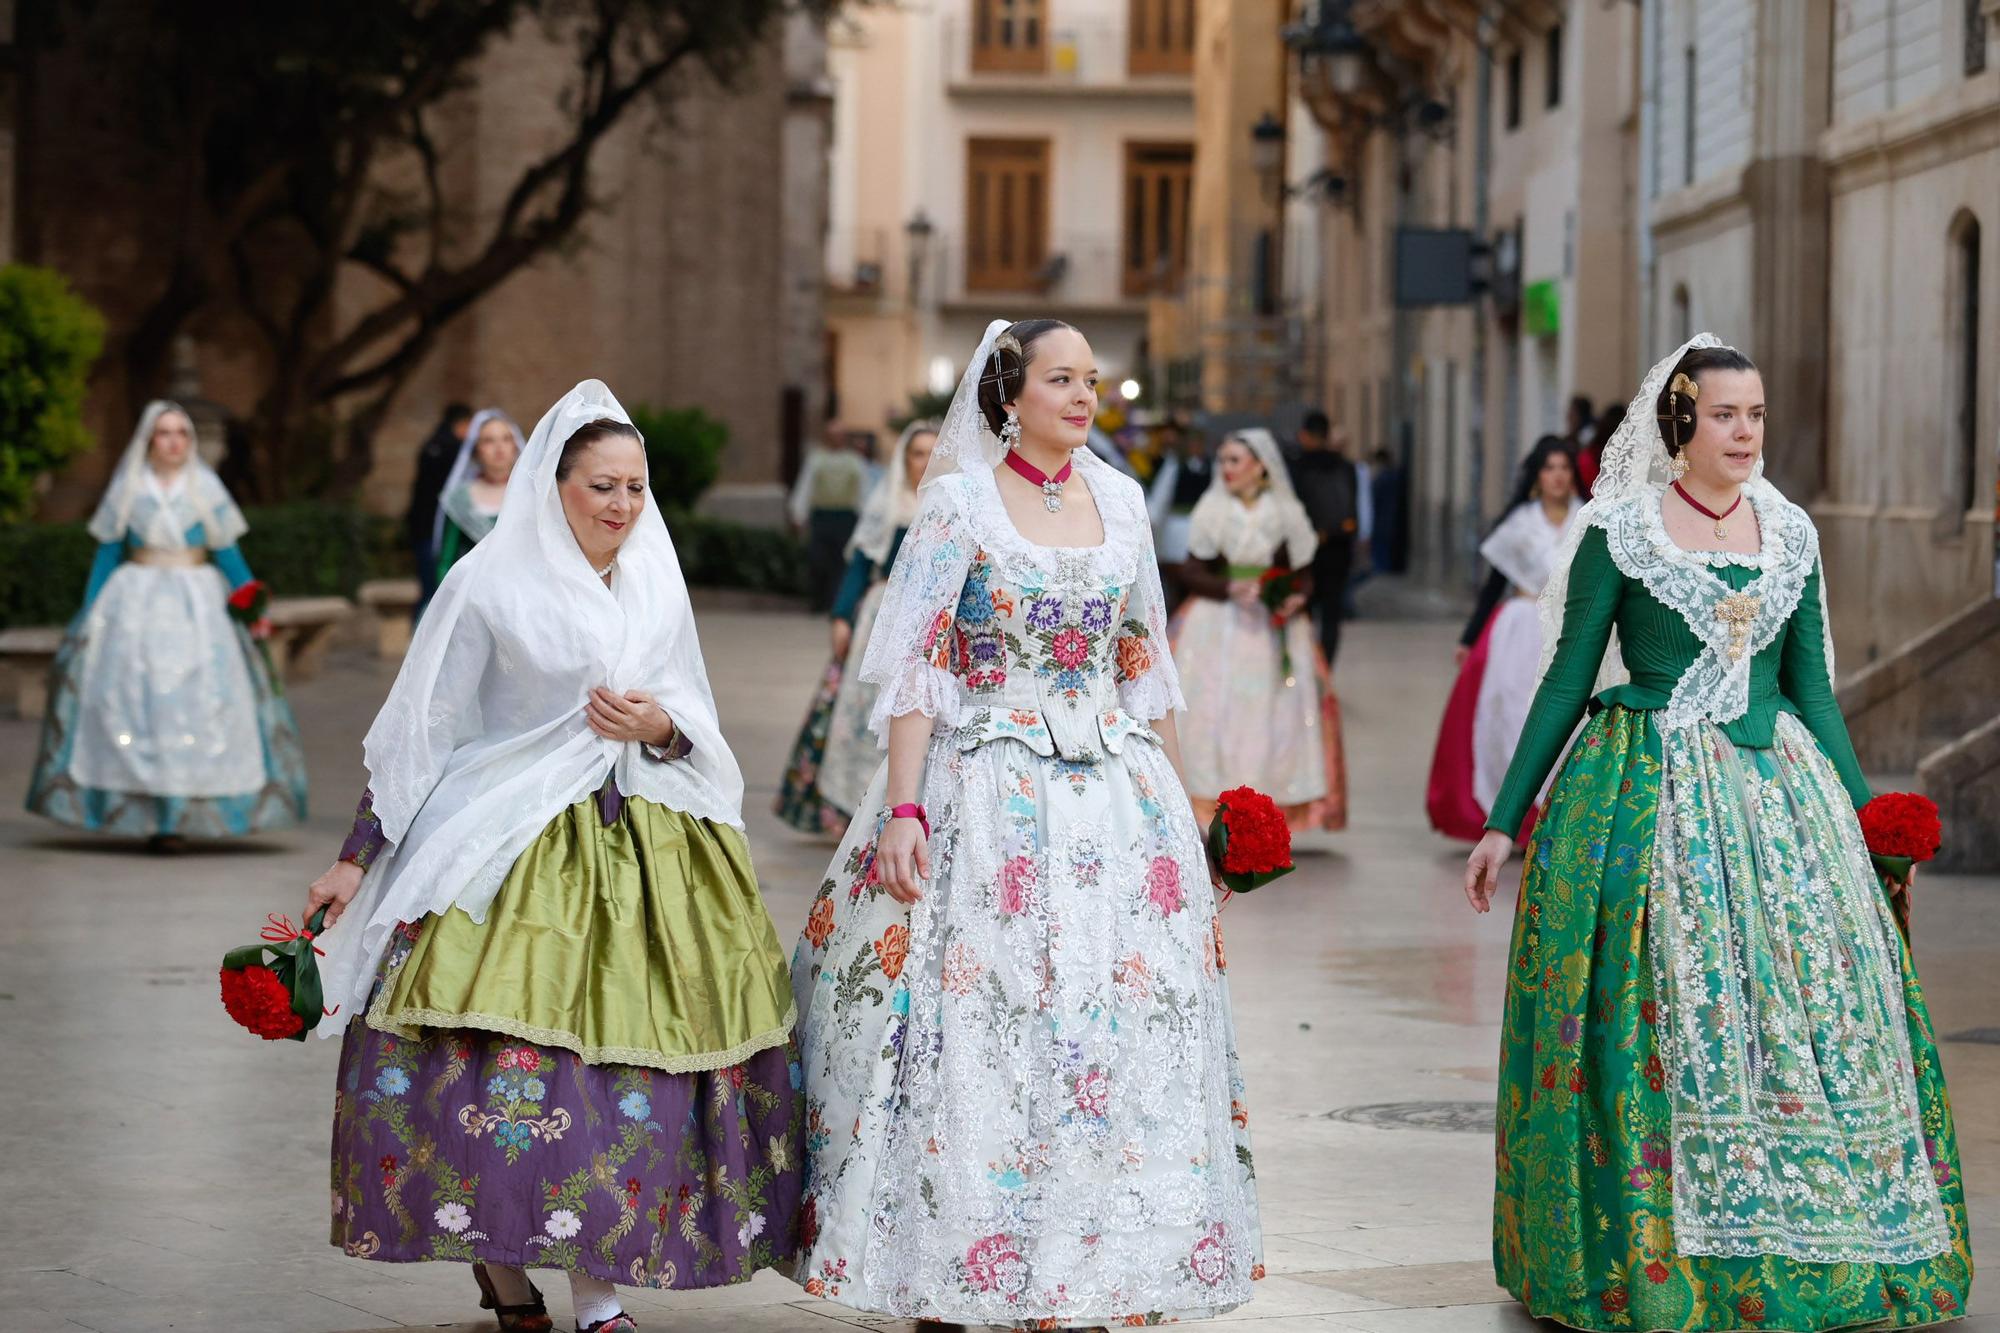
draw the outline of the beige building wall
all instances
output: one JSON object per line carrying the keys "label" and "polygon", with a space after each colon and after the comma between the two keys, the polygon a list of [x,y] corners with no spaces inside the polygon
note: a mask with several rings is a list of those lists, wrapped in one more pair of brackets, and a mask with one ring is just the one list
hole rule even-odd
{"label": "beige building wall", "polygon": [[[844,425],[883,432],[917,390],[953,387],[989,319],[1052,316],[1073,322],[1087,335],[1108,380],[1139,372],[1148,301],[1122,290],[1125,145],[1134,142],[1194,142],[1193,78],[1186,74],[1133,74],[1126,59],[1130,0],[1046,0],[1048,61],[1040,71],[1003,73],[973,68],[970,3],[854,7],[835,23],[831,64],[835,102],[827,285],[839,413]],[[967,141],[982,137],[1049,141],[1048,250],[1067,259],[1066,272],[1046,290],[970,290],[967,281]],[[907,226],[920,211],[932,228],[925,243],[914,243]]]}
{"label": "beige building wall", "polygon": [[[1983,71],[1968,47],[1963,5],[1854,0],[1835,42],[1836,116],[1818,143],[1829,175],[1831,202],[1830,344],[1826,383],[1829,443],[1827,488],[1814,507],[1827,567],[1837,650],[1850,667],[1893,649],[1968,604],[1994,595],[1995,454],[2000,452],[2000,268],[1994,243],[2000,235],[2000,14],[1990,6]],[[1964,261],[1976,249],[1976,279]]]}
{"label": "beige building wall", "polygon": [[[1581,392],[1600,406],[1630,397],[1638,304],[1631,163],[1636,140],[1638,25],[1630,7],[1575,3],[1544,8],[1562,21],[1557,105],[1549,106],[1548,27],[1515,21],[1489,28],[1490,46],[1479,48],[1479,6],[1427,0],[1421,5],[1373,8],[1380,22],[1369,35],[1422,77],[1420,93],[1451,107],[1450,124],[1433,135],[1406,128],[1399,136],[1377,126],[1355,137],[1347,112],[1332,108],[1325,166],[1358,183],[1359,194],[1314,214],[1320,304],[1303,304],[1323,356],[1322,384],[1327,410],[1347,431],[1358,457],[1384,447],[1409,463],[1412,572],[1431,580],[1468,583],[1477,572],[1476,544],[1510,489],[1518,461],[1541,433],[1561,432],[1568,400]],[[1465,306],[1397,310],[1394,301],[1394,242],[1397,226],[1480,230],[1483,191],[1485,237],[1514,255],[1514,271],[1499,286],[1555,283],[1561,318],[1554,334],[1538,335],[1504,296]],[[1521,64],[1519,125],[1507,124],[1507,61],[1518,50]],[[1490,157],[1482,180],[1478,159],[1481,133],[1489,137]]]}

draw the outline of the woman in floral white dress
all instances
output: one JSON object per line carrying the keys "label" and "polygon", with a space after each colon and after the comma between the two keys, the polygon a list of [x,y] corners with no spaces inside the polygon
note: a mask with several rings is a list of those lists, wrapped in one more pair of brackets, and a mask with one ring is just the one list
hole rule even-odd
{"label": "woman in floral white dress", "polygon": [[1215,1315],[1244,1302],[1259,1271],[1260,1239],[1240,1075],[1202,839],[1179,774],[1172,711],[1183,706],[1166,639],[1161,591],[1142,492],[1082,448],[1095,410],[1095,372],[1088,343],[1067,324],[1041,320],[990,326],[948,413],[862,669],[880,688],[874,719],[889,751],[815,899],[794,963],[808,1111],[808,1177],[797,1278],[811,1291],[856,1308],[934,1320],[1069,1325]]}

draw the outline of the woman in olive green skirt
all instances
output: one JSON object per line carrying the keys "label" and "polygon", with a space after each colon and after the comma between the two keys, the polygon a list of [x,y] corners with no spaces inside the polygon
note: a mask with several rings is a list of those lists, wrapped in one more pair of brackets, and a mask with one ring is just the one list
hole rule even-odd
{"label": "woman in olive green skirt", "polygon": [[1934,1324],[1963,1315],[1972,1271],[1964,1192],[1944,1076],[1917,976],[1856,817],[1870,796],[1835,702],[1817,539],[1809,518],[1762,479],[1763,387],[1751,362],[1704,334],[1655,367],[1606,453],[1598,487],[1567,542],[1543,603],[1549,659],[1515,758],[1467,870],[1468,897],[1486,911],[1520,823],[1599,689],[1535,829],[1511,947],[1500,1066],[1494,1254],[1497,1279],[1533,1313],[1580,1329],[1805,1330]]}
{"label": "woman in olive green skirt", "polygon": [[740,830],[741,776],[720,731],[672,542],[649,499],[640,436],[604,386],[589,380],[549,411],[523,454],[496,528],[444,578],[364,748],[371,782],[340,860],[312,888],[311,905],[329,907],[324,976],[331,1013],[316,1031],[344,1037],[334,1119],[332,1240],[351,1256],[385,1262],[465,1261],[505,1330],[539,1333],[554,1326],[526,1268],[566,1270],[579,1330],[630,1333],[614,1284],[676,1289],[740,1282],[794,1250],[803,1155],[790,978]]}

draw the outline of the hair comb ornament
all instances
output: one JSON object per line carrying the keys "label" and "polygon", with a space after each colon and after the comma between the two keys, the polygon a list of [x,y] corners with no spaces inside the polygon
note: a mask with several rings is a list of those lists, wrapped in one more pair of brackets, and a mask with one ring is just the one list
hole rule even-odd
{"label": "hair comb ornament", "polygon": [[1011,333],[1002,332],[995,340],[990,356],[991,366],[982,375],[980,384],[996,384],[1005,392],[1005,369],[999,354],[1004,350],[1012,353],[1018,358],[1025,356],[1018,338]]}
{"label": "hair comb ornament", "polygon": [[1671,451],[1676,453],[1691,439],[1696,419],[1696,405],[1699,394],[1699,386],[1696,380],[1683,372],[1674,374],[1669,386],[1666,412],[1657,415],[1662,423],[1672,423],[1666,439]]}

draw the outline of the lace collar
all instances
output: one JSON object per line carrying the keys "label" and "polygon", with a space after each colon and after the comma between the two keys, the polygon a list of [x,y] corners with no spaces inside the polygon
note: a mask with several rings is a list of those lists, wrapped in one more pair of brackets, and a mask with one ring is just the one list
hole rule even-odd
{"label": "lace collar", "polygon": [[[1621,573],[1644,586],[1657,600],[1679,613],[1704,648],[1677,684],[1661,725],[1670,731],[1705,719],[1724,724],[1748,711],[1751,660],[1774,641],[1793,613],[1818,560],[1817,536],[1808,515],[1761,478],[1746,489],[1760,526],[1760,550],[1755,554],[1691,551],[1674,543],[1666,532],[1662,509],[1664,487],[1646,487],[1591,520],[1605,532],[1609,554]],[[1754,588],[1738,593],[1717,571],[1728,564],[1752,568],[1760,574]]]}

